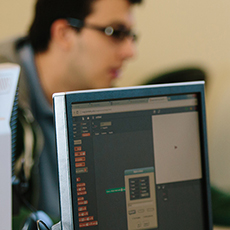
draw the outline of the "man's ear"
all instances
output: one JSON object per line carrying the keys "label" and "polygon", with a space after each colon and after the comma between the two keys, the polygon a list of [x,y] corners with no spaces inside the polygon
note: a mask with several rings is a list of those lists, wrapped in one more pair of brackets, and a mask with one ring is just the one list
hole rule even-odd
{"label": "man's ear", "polygon": [[64,19],[59,19],[55,21],[54,21],[52,25],[51,26],[51,36],[50,41],[53,42],[61,48],[63,49],[67,49],[71,48],[72,40],[73,36],[73,32],[74,32],[68,24],[68,22]]}

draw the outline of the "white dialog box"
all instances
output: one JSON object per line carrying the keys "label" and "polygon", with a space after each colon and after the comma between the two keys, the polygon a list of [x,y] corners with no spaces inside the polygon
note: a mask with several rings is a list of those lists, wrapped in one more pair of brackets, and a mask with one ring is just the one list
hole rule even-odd
{"label": "white dialog box", "polygon": [[153,229],[158,227],[157,215],[156,196],[155,175],[153,166],[146,168],[141,168],[137,169],[125,170],[125,182],[126,198],[127,220],[128,226],[128,230],[141,229]]}

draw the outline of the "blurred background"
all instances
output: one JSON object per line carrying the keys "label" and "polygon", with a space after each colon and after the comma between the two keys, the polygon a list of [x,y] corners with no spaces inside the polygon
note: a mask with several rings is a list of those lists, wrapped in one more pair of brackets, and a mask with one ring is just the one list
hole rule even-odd
{"label": "blurred background", "polygon": [[[218,186],[226,191],[230,191],[230,142],[228,139],[230,136],[230,46],[230,17],[229,13],[230,7],[230,0],[195,0],[191,1],[185,0],[163,0],[159,1],[153,0],[144,0],[143,6],[135,8],[136,22],[136,28],[139,35],[138,50],[138,54],[136,58],[127,65],[122,77],[117,83],[117,86],[130,86],[142,84],[147,81],[155,77],[168,72],[192,67],[199,68],[205,72],[207,81],[206,90],[207,118],[208,128],[209,148],[210,170],[212,184]],[[21,1],[11,0],[1,0],[0,5],[0,41],[6,40],[16,36],[25,34],[29,26],[33,16],[34,0],[25,0]]]}

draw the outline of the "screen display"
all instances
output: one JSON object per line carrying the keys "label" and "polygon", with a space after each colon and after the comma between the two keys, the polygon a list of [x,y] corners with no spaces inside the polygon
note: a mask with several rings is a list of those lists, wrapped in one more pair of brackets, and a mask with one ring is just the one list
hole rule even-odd
{"label": "screen display", "polygon": [[205,229],[203,200],[201,147],[200,134],[198,95],[194,94],[141,98],[98,102],[92,103],[72,104],[72,121],[70,130],[72,138],[70,145],[71,176],[73,203],[74,229],[116,230],[157,229],[198,230]]}

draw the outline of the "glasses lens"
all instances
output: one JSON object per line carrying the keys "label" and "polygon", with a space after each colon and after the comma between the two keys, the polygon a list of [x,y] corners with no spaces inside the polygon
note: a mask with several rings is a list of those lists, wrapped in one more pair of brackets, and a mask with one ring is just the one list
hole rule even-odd
{"label": "glasses lens", "polygon": [[130,35],[133,41],[135,42],[139,39],[138,38],[136,34],[132,32]]}
{"label": "glasses lens", "polygon": [[[105,30],[106,35],[111,36],[116,39],[122,41],[127,37],[131,37],[134,42],[135,40],[136,42],[137,38],[136,34],[129,30],[116,30],[111,27],[107,27]],[[110,33],[107,32],[112,32]]]}
{"label": "glasses lens", "polygon": [[124,39],[126,36],[124,32],[125,31],[119,30],[114,30],[114,31],[112,35],[113,37],[119,40],[124,40]]}

